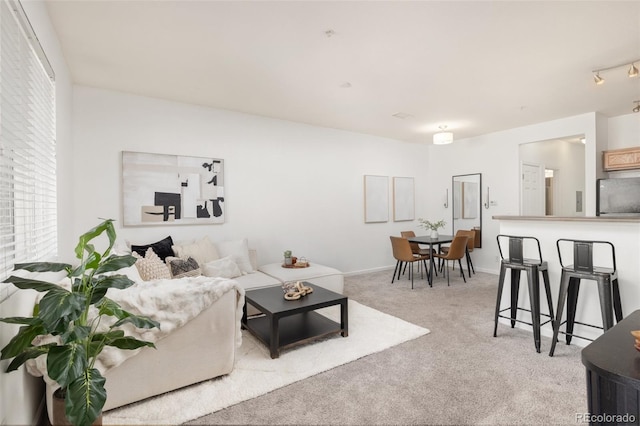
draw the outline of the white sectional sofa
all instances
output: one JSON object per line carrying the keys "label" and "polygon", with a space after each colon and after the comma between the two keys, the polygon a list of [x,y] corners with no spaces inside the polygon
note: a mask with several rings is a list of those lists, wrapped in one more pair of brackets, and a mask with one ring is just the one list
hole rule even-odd
{"label": "white sectional sofa", "polygon": [[[334,268],[312,263],[306,268],[283,268],[279,262],[258,266],[256,250],[248,250],[247,260],[237,259],[248,270],[252,271],[230,279],[238,284],[195,318],[156,343],[157,349],[144,348],[136,355],[127,359],[121,364],[105,372],[107,395],[105,411],[186,386],[230,373],[233,369],[241,336],[240,322],[244,300],[244,291],[272,286],[280,286],[287,281],[307,281],[339,293],[343,292],[344,282],[342,273]],[[56,388],[55,383],[47,385],[47,405],[51,408],[51,397]],[[134,281],[142,279],[132,267],[129,275]],[[219,245],[219,254],[227,254],[229,246]],[[258,313],[250,308],[249,314]],[[53,418],[49,409],[49,418]],[[245,243],[234,246],[242,247]]]}

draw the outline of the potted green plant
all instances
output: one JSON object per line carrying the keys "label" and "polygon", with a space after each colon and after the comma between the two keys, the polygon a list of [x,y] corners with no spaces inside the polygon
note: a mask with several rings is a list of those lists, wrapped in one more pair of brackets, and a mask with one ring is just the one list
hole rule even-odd
{"label": "potted green plant", "polygon": [[[90,425],[99,417],[106,400],[105,379],[94,366],[97,357],[106,346],[129,350],[145,347],[155,347],[153,343],[127,336],[119,327],[128,322],[139,328],[150,328],[159,327],[159,323],[150,318],[134,315],[122,309],[117,303],[105,296],[109,289],[126,289],[135,283],[124,275],[111,273],[122,268],[132,266],[137,259],[129,255],[118,256],[110,253],[116,239],[116,235],[112,220],[105,220],[79,238],[74,254],[81,262],[77,267],[64,263],[40,262],[16,264],[14,268],[34,272],[65,272],[71,283],[69,290],[58,284],[12,275],[4,281],[22,289],[32,289],[44,294],[35,307],[33,317],[19,317],[1,318],[2,322],[22,325],[17,333],[1,351],[0,359],[12,359],[7,369],[7,373],[17,369],[28,360],[46,354],[48,376],[57,382],[64,393],[65,414],[69,422],[75,425]],[[102,252],[97,251],[91,241],[104,233],[108,237],[108,247]],[[33,345],[34,339],[40,336],[53,336],[56,342],[39,345]],[[115,322],[109,326],[100,326],[102,317],[115,317]]]}
{"label": "potted green plant", "polygon": [[293,264],[292,259],[292,252],[291,250],[288,250],[284,251],[284,265],[289,266]]}
{"label": "potted green plant", "polygon": [[445,220],[441,220],[434,222],[420,218],[419,217],[420,226],[431,231],[430,234],[431,238],[437,238],[438,236],[438,229],[443,228],[446,224]]}

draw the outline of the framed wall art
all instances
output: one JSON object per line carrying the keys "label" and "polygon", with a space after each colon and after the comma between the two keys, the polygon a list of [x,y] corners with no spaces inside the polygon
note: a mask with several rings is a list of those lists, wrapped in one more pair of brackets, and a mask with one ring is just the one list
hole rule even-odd
{"label": "framed wall art", "polygon": [[414,179],[411,177],[393,177],[393,209],[394,221],[409,221],[414,220]]}
{"label": "framed wall art", "polygon": [[380,222],[387,222],[389,218],[389,185],[387,176],[364,175],[364,190],[365,212],[365,223]]}
{"label": "framed wall art", "polygon": [[224,160],[210,157],[196,157],[122,151],[122,202],[124,226],[214,224],[223,223],[225,219],[224,168]]}

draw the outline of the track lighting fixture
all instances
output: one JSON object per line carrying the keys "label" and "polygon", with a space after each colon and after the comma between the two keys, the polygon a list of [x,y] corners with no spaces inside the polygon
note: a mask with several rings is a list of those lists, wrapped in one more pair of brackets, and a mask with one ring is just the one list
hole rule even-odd
{"label": "track lighting fixture", "polygon": [[640,100],[635,100],[637,101],[633,101],[637,104],[636,105],[633,109],[632,111],[636,113],[640,112]]}
{"label": "track lighting fixture", "polygon": [[597,69],[592,71],[594,75],[594,80],[595,84],[600,85],[604,83],[604,78],[600,76],[601,72],[623,67],[629,66],[627,73],[628,77],[632,78],[639,75],[639,71],[635,64],[636,62],[640,62],[640,59],[637,59],[630,62],[627,62],[620,64],[604,68]]}
{"label": "track lighting fixture", "polygon": [[445,131],[447,127],[446,125],[442,125],[444,126],[439,126],[439,127],[441,131],[433,135],[433,143],[436,145],[440,145],[449,144],[453,142],[453,133],[451,132],[447,132]]}

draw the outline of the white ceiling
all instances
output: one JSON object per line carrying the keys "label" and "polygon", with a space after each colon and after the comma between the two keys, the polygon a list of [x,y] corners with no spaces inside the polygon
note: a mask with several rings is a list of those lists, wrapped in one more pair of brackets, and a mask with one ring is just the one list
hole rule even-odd
{"label": "white ceiling", "polygon": [[[611,116],[630,114],[636,100],[640,100],[640,78],[627,78],[627,66],[601,73],[607,82],[596,87],[590,71],[640,59],[640,2],[636,1],[405,1],[188,1],[45,0],[75,83],[80,84],[387,137],[412,142],[429,142],[440,125],[447,125],[458,139],[595,111]],[[407,119],[394,118],[395,113],[411,114]]]}

